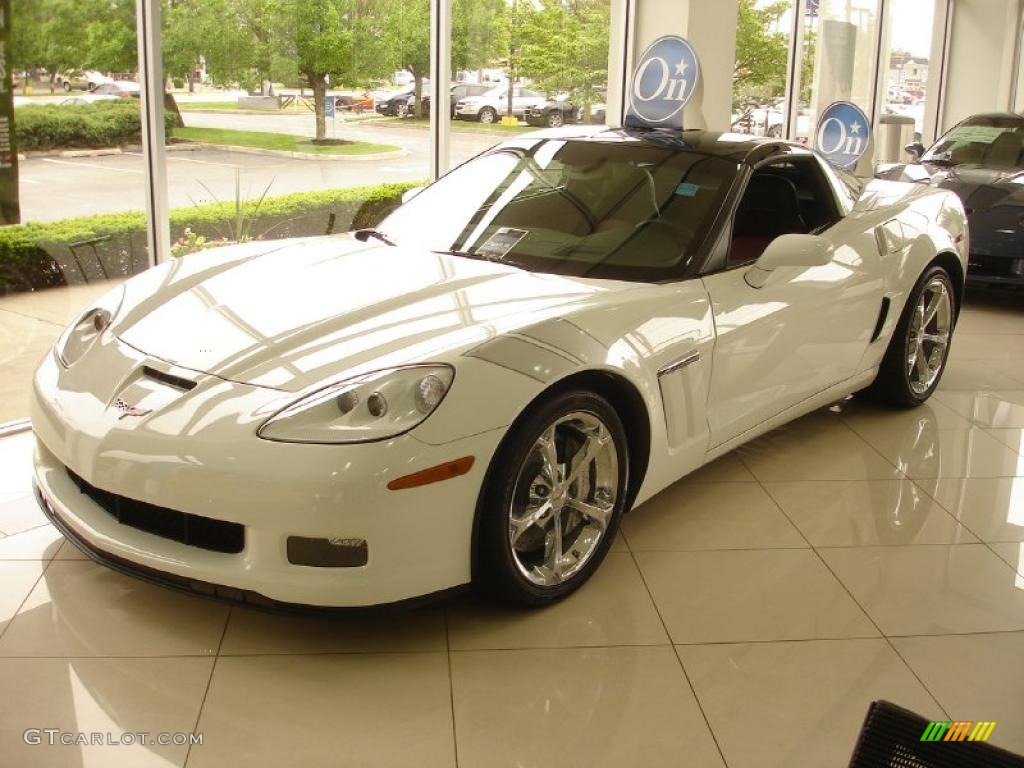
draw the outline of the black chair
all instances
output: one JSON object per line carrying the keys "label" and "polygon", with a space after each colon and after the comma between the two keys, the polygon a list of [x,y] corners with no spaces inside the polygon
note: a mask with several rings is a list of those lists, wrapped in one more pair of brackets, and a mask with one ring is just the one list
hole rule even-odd
{"label": "black chair", "polygon": [[[870,705],[850,763],[850,768],[1024,768],[1024,758],[986,742],[956,741],[921,741],[930,721],[910,711],[886,701],[875,701]],[[1006,724],[1014,728],[1018,724]]]}

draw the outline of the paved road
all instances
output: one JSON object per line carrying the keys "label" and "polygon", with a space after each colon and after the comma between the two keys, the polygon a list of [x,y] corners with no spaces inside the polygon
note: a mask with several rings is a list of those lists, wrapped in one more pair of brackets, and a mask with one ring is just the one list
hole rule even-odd
{"label": "paved road", "polygon": [[[404,156],[375,161],[352,158],[337,160],[305,160],[218,151],[168,152],[168,184],[172,208],[210,201],[212,195],[221,200],[234,200],[236,169],[244,192],[256,198],[269,183],[271,196],[292,192],[421,179],[428,175],[429,134],[423,128],[362,124],[340,127],[336,136],[401,146],[405,151]],[[22,217],[23,221],[46,221],[91,214],[144,209],[144,171],[141,153],[81,158],[35,158],[20,163]],[[240,115],[209,113],[184,115],[187,125],[257,130],[304,135],[312,133],[312,115]],[[501,136],[452,133],[452,161],[459,162],[496,143]]]}

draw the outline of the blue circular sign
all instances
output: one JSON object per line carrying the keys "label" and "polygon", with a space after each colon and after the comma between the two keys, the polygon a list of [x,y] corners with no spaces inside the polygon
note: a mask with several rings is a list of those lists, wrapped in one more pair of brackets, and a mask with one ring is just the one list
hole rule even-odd
{"label": "blue circular sign", "polygon": [[827,107],[820,116],[815,135],[815,149],[834,165],[845,170],[852,170],[867,151],[871,136],[870,122],[864,111],[851,102],[835,102]]}
{"label": "blue circular sign", "polygon": [[[697,55],[687,40],[677,36],[663,36],[652,43],[642,54],[634,71],[629,91],[630,113],[652,125],[669,125],[673,118],[681,115],[683,109],[693,96],[701,74]],[[681,116],[679,122],[681,128]]]}

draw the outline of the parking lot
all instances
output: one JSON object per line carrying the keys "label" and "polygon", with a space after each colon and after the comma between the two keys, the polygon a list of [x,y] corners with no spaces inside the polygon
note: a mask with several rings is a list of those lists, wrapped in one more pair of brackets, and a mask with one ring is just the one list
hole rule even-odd
{"label": "parking lot", "polygon": [[[240,173],[242,194],[258,197],[269,184],[269,195],[427,178],[429,132],[421,127],[366,123],[350,125],[341,124],[330,134],[342,138],[401,146],[403,155],[374,160],[356,157],[304,159],[241,153],[224,150],[171,151],[167,156],[168,189],[171,208],[234,198],[236,171]],[[144,209],[144,167],[141,152],[89,157],[42,157],[26,159],[20,165],[22,221],[50,221],[85,215]],[[221,113],[184,113],[184,118],[188,126],[262,131],[300,135],[311,135],[313,124],[312,114],[260,115]],[[502,135],[456,131],[451,135],[452,162],[461,162],[501,140]]]}

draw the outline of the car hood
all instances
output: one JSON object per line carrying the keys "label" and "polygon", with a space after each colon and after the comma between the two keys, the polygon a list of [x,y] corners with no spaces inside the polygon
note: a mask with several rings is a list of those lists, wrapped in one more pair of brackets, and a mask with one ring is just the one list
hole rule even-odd
{"label": "car hood", "polygon": [[1000,169],[968,164],[956,166],[937,165],[925,162],[917,164],[894,165],[882,168],[876,176],[884,179],[925,183],[955,192],[961,199],[968,214],[986,210],[996,205],[1009,203],[1016,206],[1024,204],[1024,170],[1018,168]]}
{"label": "car hood", "polygon": [[350,235],[228,247],[183,257],[128,282],[123,306],[112,329],[122,341],[149,355],[184,368],[211,374],[228,380],[296,392],[346,376],[396,365],[442,360],[498,334],[587,306],[609,291],[626,289],[634,284],[529,273],[507,265],[354,240]]}

